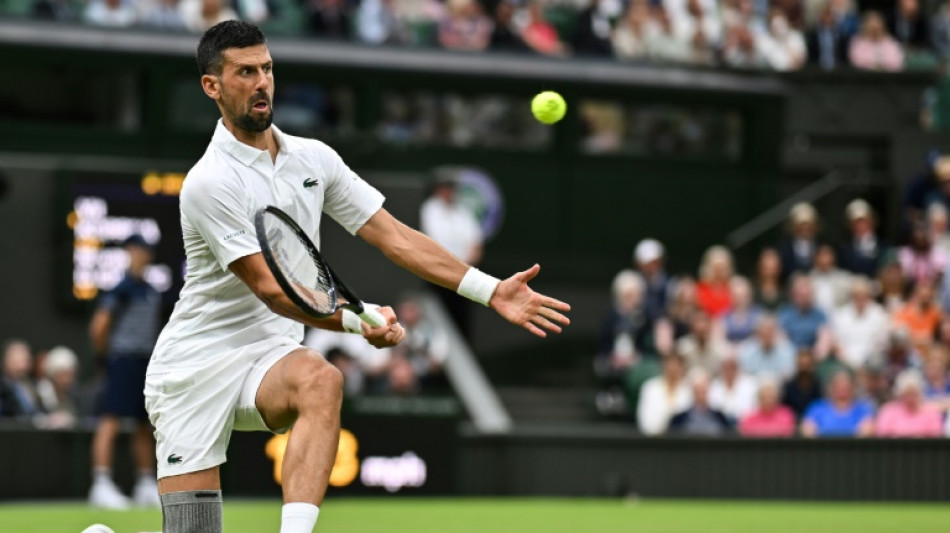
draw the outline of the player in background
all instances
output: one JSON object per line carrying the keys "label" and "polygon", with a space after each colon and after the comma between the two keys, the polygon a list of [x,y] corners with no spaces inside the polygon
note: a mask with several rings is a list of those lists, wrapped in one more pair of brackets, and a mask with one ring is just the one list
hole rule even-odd
{"label": "player in background", "polygon": [[[123,244],[130,260],[129,268],[121,282],[113,289],[100,297],[90,325],[90,334],[94,350],[98,356],[105,358],[106,378],[100,401],[100,415],[92,446],[93,481],[89,496],[90,505],[108,509],[126,509],[133,503],[144,506],[160,506],[155,475],[154,442],[146,410],[143,390],[147,366],[159,332],[161,315],[161,296],[144,279],[145,268],[153,261],[152,249],[141,236],[132,235]],[[114,445],[121,419],[133,419],[136,425],[132,438],[132,452],[138,475],[131,502],[118,488],[112,478],[112,468]]]}

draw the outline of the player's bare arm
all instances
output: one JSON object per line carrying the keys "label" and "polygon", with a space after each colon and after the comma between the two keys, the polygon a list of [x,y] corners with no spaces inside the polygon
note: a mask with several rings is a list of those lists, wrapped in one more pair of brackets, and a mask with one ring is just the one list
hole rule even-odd
{"label": "player's bare arm", "polygon": [[[403,224],[384,209],[379,209],[356,234],[379,249],[394,263],[420,277],[454,291],[458,288],[470,267],[423,234]],[[533,291],[527,284],[541,271],[538,264],[525,271],[517,273],[500,283],[488,302],[490,307],[511,323],[523,327],[539,337],[546,337],[547,332],[561,333],[562,326],[570,325],[570,320],[562,313],[570,310],[570,306],[566,303]]]}
{"label": "player's bare arm", "polygon": [[[341,311],[326,319],[319,319],[306,314],[297,307],[280,287],[267,265],[261,253],[257,253],[237,259],[229,264],[229,269],[250,288],[253,293],[275,313],[313,327],[336,331],[343,331]],[[402,341],[405,336],[405,331],[397,321],[394,311],[389,307],[380,307],[379,312],[386,318],[388,325],[376,329],[363,323],[363,333],[368,342],[378,348],[393,346]]]}

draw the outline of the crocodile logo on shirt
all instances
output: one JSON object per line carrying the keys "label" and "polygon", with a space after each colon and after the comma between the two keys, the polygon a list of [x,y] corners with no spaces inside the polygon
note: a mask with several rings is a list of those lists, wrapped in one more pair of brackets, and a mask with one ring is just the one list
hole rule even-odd
{"label": "crocodile logo on shirt", "polygon": [[179,455],[178,455],[173,454],[169,455],[167,460],[169,464],[178,464],[182,462],[183,458]]}
{"label": "crocodile logo on shirt", "polygon": [[309,188],[313,187],[318,186],[319,182],[316,178],[307,178],[303,183],[304,188]]}

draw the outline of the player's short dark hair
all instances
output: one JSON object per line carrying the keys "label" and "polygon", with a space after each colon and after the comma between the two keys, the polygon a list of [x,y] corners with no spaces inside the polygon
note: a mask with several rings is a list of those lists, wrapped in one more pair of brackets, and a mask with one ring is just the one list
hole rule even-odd
{"label": "player's short dark hair", "polygon": [[228,20],[217,24],[208,29],[202,36],[197,46],[196,58],[200,75],[211,74],[219,75],[222,71],[223,61],[222,53],[226,50],[232,48],[244,48],[267,43],[264,36],[257,26],[243,21],[235,20]]}

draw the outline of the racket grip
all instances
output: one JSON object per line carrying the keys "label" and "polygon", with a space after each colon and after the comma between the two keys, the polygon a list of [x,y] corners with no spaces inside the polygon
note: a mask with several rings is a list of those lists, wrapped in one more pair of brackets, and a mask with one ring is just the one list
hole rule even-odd
{"label": "racket grip", "polygon": [[378,328],[387,325],[387,321],[383,315],[374,307],[367,305],[362,313],[359,314],[360,318],[369,325]]}

